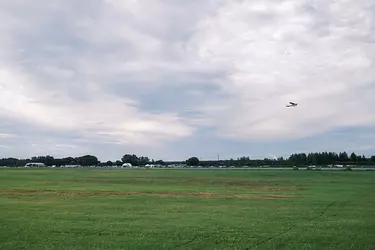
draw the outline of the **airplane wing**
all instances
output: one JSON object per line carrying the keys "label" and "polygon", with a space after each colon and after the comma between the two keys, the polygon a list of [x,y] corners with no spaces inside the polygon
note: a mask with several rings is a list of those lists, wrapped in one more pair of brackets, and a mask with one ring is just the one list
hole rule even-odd
{"label": "airplane wing", "polygon": [[296,105],[296,103],[292,102],[288,102],[292,105]]}

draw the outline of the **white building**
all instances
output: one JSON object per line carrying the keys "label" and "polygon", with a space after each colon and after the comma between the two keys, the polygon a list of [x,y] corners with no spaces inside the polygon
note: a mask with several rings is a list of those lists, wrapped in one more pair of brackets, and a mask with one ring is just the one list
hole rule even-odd
{"label": "white building", "polygon": [[43,163],[27,163],[25,166],[25,168],[36,167],[45,167],[47,166]]}
{"label": "white building", "polygon": [[128,163],[124,163],[123,165],[122,163],[122,167],[132,167],[132,164]]}

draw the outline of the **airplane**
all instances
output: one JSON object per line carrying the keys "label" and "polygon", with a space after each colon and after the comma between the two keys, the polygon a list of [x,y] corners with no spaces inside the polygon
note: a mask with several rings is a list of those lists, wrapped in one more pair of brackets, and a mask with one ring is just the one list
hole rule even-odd
{"label": "airplane", "polygon": [[288,107],[294,107],[298,105],[298,103],[290,102],[288,103],[290,104],[285,106]]}

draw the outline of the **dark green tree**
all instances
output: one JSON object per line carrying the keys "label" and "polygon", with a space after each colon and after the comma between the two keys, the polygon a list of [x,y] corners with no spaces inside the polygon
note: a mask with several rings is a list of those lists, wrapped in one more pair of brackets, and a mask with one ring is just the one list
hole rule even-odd
{"label": "dark green tree", "polygon": [[345,163],[345,162],[349,161],[349,158],[347,153],[345,152],[340,152],[339,155],[339,160],[341,163]]}
{"label": "dark green tree", "polygon": [[163,160],[158,160],[153,163],[160,165],[164,165],[165,164]]}
{"label": "dark green tree", "polygon": [[86,166],[93,166],[99,164],[99,161],[97,157],[96,156],[88,155],[83,155],[85,156],[78,157],[77,156],[76,161],[79,165]]}
{"label": "dark green tree", "polygon": [[145,165],[149,163],[150,161],[151,160],[147,157],[142,156],[138,158],[138,165]]}
{"label": "dark green tree", "polygon": [[197,166],[199,163],[200,162],[198,158],[196,157],[190,157],[190,158],[186,160],[186,164],[189,166]]}
{"label": "dark green tree", "polygon": [[55,162],[55,160],[53,156],[47,155],[45,158],[45,162],[44,162],[46,166],[49,166],[56,165]]}
{"label": "dark green tree", "polygon": [[350,160],[352,163],[356,163],[357,161],[357,156],[353,151],[350,156]]}
{"label": "dark green tree", "polygon": [[139,158],[134,154],[126,154],[121,158],[123,159],[121,159],[123,163],[129,163],[134,166],[138,166],[139,164]]}

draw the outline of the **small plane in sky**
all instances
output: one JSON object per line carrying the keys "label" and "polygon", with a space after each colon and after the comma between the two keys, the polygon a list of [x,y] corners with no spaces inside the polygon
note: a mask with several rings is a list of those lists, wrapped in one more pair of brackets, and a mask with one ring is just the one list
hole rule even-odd
{"label": "small plane in sky", "polygon": [[287,103],[286,107],[294,107],[298,105],[298,103],[290,102],[289,101],[289,106]]}

